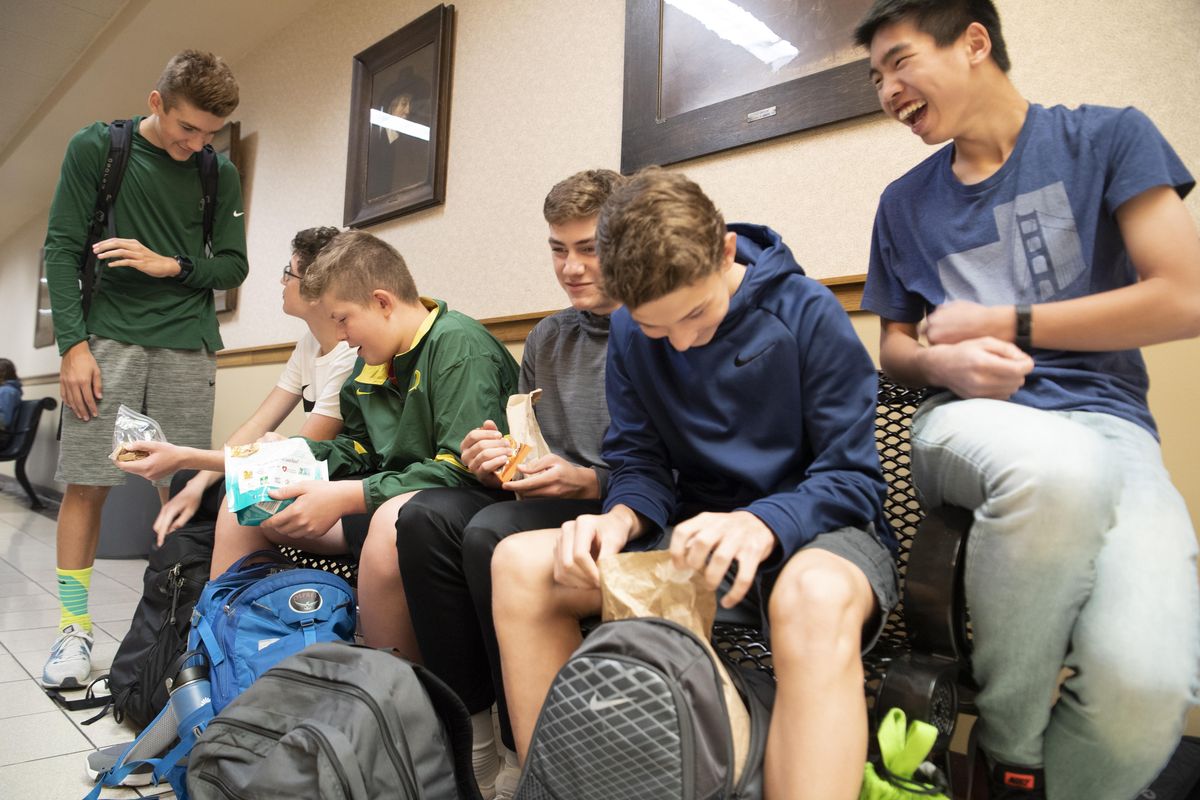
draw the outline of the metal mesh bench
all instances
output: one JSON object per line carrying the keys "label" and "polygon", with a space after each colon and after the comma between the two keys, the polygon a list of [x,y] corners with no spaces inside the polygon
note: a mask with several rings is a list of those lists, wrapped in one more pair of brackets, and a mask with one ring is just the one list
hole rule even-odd
{"label": "metal mesh bench", "polygon": [[[969,631],[962,591],[962,559],[970,517],[963,509],[935,509],[927,518],[921,510],[911,476],[910,419],[927,392],[900,387],[880,375],[875,437],[888,490],[884,505],[885,516],[898,539],[901,601],[891,614],[876,646],[864,659],[865,687],[873,719],[876,711],[900,706],[910,718],[923,719],[939,728],[938,750],[947,749],[958,713],[972,696],[967,659],[969,652]],[[742,666],[758,668],[774,675],[769,647],[756,627],[718,623],[714,627],[713,644],[727,659]]]}

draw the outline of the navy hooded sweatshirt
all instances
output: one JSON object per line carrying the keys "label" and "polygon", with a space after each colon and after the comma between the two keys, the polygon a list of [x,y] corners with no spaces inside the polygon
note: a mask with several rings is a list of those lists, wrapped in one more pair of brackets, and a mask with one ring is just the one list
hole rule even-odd
{"label": "navy hooded sweatshirt", "polygon": [[731,224],[728,229],[737,234],[736,261],[748,267],[711,342],[679,353],[665,339],[645,337],[624,307],[612,315],[605,386],[611,421],[602,455],[611,470],[604,511],[622,503],[662,527],[701,512],[745,510],[762,519],[781,545],[764,568],[776,568],[817,535],[847,526],[866,529],[873,522],[877,536],[894,550],[895,538],[881,515],[885,488],[875,444],[877,375],[844,310],[828,289],[807,277],[777,233],[764,226]]}

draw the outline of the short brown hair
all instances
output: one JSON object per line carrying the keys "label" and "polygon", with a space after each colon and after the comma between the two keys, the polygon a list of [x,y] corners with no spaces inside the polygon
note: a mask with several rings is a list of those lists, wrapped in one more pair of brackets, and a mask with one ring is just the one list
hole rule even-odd
{"label": "short brown hair", "polygon": [[558,225],[577,219],[584,219],[597,215],[605,202],[617,188],[625,183],[627,179],[615,171],[604,169],[594,169],[579,172],[557,183],[546,196],[543,208],[544,217],[549,224]]}
{"label": "short brown hair", "polygon": [[301,278],[300,294],[310,301],[331,294],[337,298],[365,305],[370,302],[372,292],[378,289],[386,290],[407,303],[419,303],[419,296],[413,279],[402,256],[389,244],[366,232],[353,230],[338,233],[317,256]]}
{"label": "short brown hair", "polygon": [[291,242],[291,250],[297,257],[297,267],[301,276],[303,276],[308,267],[322,250],[339,234],[339,228],[324,226],[305,229],[298,232]]}
{"label": "short brown hair", "polygon": [[10,359],[4,358],[0,358],[0,384],[12,380],[18,380],[18,376],[14,364]]}
{"label": "short brown hair", "polygon": [[615,192],[601,210],[597,228],[597,246],[605,294],[632,308],[660,298],[717,271],[723,259],[726,226],[722,215],[698,185],[681,174],[651,167],[637,173]]}
{"label": "short brown hair", "polygon": [[200,110],[221,118],[229,117],[239,104],[239,88],[230,68],[221,58],[209,52],[188,49],[176,54],[167,64],[159,78],[155,88],[163,100],[164,108],[169,111],[177,101],[184,100]]}

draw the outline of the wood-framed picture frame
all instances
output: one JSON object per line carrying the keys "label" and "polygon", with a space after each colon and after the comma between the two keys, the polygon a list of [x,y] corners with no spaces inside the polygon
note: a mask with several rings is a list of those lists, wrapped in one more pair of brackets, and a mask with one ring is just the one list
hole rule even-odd
{"label": "wood-framed picture frame", "polygon": [[870,6],[870,0],[839,0],[835,3],[789,0],[720,0],[706,3],[695,0],[627,0],[621,170],[627,174],[650,164],[671,164],[874,112],[880,111],[863,52],[853,46],[852,28]]}
{"label": "wood-framed picture frame", "polygon": [[[226,124],[214,137],[211,144],[216,153],[225,155],[238,170],[241,177],[243,164],[240,136],[240,122],[232,121]],[[214,301],[217,314],[235,311],[237,307],[239,288],[235,287],[227,290],[214,290]]]}
{"label": "wood-framed picture frame", "polygon": [[344,216],[344,226],[359,228],[444,203],[451,87],[454,6],[440,5],[354,57]]}

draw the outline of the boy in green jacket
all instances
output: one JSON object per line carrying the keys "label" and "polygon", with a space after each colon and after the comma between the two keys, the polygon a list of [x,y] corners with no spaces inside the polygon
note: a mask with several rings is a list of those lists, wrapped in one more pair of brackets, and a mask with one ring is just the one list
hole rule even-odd
{"label": "boy in green jacket", "polygon": [[300,294],[323,305],[337,324],[340,338],[359,349],[359,358],[340,396],[344,430],[332,441],[307,441],[315,457],[329,462],[330,482],[301,482],[272,493],[276,499],[296,498],[294,503],[258,527],[237,526],[228,515],[218,526],[212,568],[214,578],[240,557],[276,542],[323,554],[355,553],[359,558],[358,588],[363,636],[372,647],[394,647],[410,660],[418,657],[398,565],[396,521],[400,507],[416,490],[476,485],[476,479],[460,461],[460,443],[481,419],[504,419],[507,399],[517,388],[517,366],[510,353],[475,320],[447,309],[446,303],[420,297],[402,256],[390,245],[363,231],[347,231],[336,236],[304,273]]}

